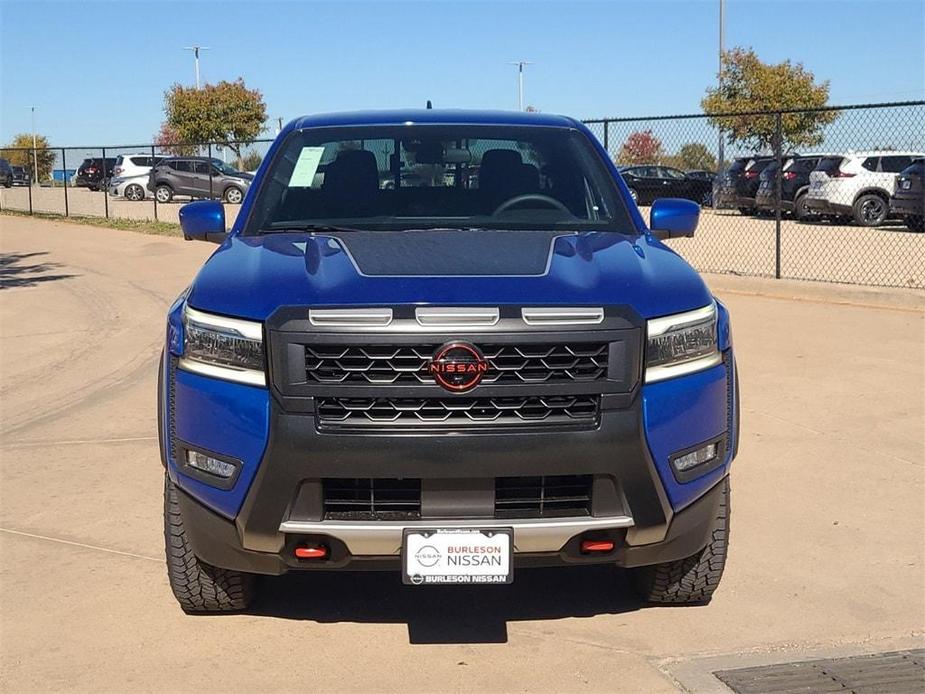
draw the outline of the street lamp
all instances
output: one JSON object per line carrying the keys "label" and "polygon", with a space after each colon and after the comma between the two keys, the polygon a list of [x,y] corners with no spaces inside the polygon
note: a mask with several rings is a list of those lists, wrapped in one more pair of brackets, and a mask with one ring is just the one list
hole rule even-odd
{"label": "street lamp", "polygon": [[35,112],[36,108],[34,105],[30,107],[31,111],[32,141],[33,139],[33,168],[32,181],[30,181],[30,187],[34,181],[34,183],[38,183],[38,176],[39,178],[37,159],[37,143],[35,123]]}
{"label": "street lamp", "polygon": [[529,61],[522,60],[518,61],[515,61],[508,63],[518,67],[518,107],[520,111],[524,111],[524,85],[523,81],[524,77],[524,66],[534,64]]}
{"label": "street lamp", "polygon": [[208,50],[211,48],[195,45],[190,47],[184,47],[184,50],[190,50],[194,53],[196,84],[196,89],[200,90],[200,67],[199,63],[200,55],[200,51]]}

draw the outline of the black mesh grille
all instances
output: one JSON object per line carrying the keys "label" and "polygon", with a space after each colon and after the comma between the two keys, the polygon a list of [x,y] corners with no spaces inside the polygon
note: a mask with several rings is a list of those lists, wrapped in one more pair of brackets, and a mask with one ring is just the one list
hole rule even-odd
{"label": "black mesh grille", "polygon": [[423,426],[456,428],[490,425],[568,424],[588,425],[597,421],[600,405],[600,395],[577,395],[570,396],[497,397],[489,398],[317,398],[317,413],[322,426]]}
{"label": "black mesh grille", "polygon": [[593,477],[589,475],[570,475],[566,476],[552,476],[508,477],[496,478],[495,489],[495,518],[585,516],[591,514],[591,500]]}
{"label": "black mesh grille", "polygon": [[[312,344],[305,346],[306,377],[309,383],[337,384],[359,384],[410,385],[431,384],[435,381],[426,369],[438,345],[330,345]],[[608,343],[590,343],[497,345],[478,345],[489,364],[489,370],[482,379],[483,384],[502,383],[562,383],[594,381],[607,378],[608,358]]]}
{"label": "black mesh grille", "polygon": [[420,518],[421,498],[421,481],[417,479],[382,479],[363,478],[359,479],[324,479],[323,484],[324,514],[326,519],[337,520],[400,520]]}

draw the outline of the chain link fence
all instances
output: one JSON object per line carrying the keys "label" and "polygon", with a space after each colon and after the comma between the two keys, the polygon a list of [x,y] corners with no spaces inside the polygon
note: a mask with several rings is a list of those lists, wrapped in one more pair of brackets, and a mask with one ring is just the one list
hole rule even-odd
{"label": "chain link fence", "polygon": [[[585,121],[622,172],[645,218],[657,197],[684,197],[702,204],[701,222],[694,238],[669,240],[673,248],[701,271],[882,286],[925,288],[925,234],[916,232],[923,221],[890,213],[890,200],[900,169],[925,153],[925,101],[815,109],[726,114],[594,119]],[[57,148],[42,151],[3,149],[0,156],[31,171],[38,161],[41,181],[0,190],[0,209],[177,222],[179,206],[192,198],[228,199],[221,168],[255,171],[273,140],[267,139],[248,142]],[[176,155],[196,157],[215,163],[188,173],[199,188],[164,201],[147,188],[146,165],[161,157]],[[225,204],[229,225],[235,220],[238,204]]]}
{"label": "chain link fence", "polygon": [[[882,286],[925,288],[925,234],[915,232],[922,222],[890,213],[890,199],[900,171],[917,157],[925,157],[925,101],[819,109],[815,111],[756,112],[723,117],[700,115],[639,118],[599,119],[585,121],[619,166],[645,217],[655,197],[688,197],[704,206],[695,238],[671,240],[667,243],[701,271]],[[812,125],[812,144],[791,144]],[[748,144],[740,144],[744,133],[761,133]],[[829,203],[813,209],[807,206],[814,198]]]}

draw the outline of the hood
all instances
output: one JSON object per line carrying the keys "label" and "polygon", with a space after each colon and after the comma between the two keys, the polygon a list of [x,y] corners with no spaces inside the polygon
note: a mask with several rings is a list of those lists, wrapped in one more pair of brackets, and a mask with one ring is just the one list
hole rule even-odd
{"label": "hood", "polygon": [[706,306],[712,296],[701,278],[682,258],[660,242],[645,236],[633,237],[611,232],[471,231],[430,230],[395,232],[348,232],[337,234],[284,233],[260,236],[232,236],[206,262],[192,284],[187,301],[198,310],[264,321],[279,306],[391,306],[403,304],[472,305],[627,305],[645,319]]}

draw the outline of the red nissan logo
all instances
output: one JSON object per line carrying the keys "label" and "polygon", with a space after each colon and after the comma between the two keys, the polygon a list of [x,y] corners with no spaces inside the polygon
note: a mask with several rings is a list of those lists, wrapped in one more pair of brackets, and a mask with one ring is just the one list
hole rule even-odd
{"label": "red nissan logo", "polygon": [[464,392],[476,387],[488,369],[488,363],[478,348],[470,343],[457,341],[444,344],[436,350],[428,367],[429,371],[439,385],[448,390],[455,392]]}

